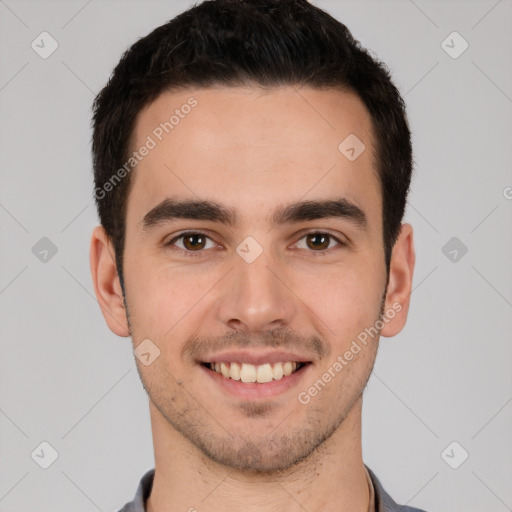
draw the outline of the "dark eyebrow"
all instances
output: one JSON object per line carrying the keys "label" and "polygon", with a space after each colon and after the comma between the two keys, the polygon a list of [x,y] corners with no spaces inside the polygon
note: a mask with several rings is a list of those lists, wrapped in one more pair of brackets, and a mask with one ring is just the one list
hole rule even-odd
{"label": "dark eyebrow", "polygon": [[367,219],[363,210],[345,198],[340,198],[333,200],[315,200],[293,203],[284,207],[280,207],[271,215],[270,220],[271,226],[289,223],[293,223],[328,218],[340,218],[349,220],[359,227],[366,228],[367,224]]}
{"label": "dark eyebrow", "polygon": [[[178,219],[202,220],[222,223],[230,227],[236,226],[238,220],[238,216],[235,210],[221,205],[213,201],[201,200],[184,200],[173,198],[166,198],[147,213],[142,220],[142,228],[146,231],[163,223]],[[342,218],[350,221],[360,228],[367,228],[367,219],[363,210],[345,198],[340,198],[333,200],[314,200],[292,203],[275,210],[268,219],[271,226],[328,218]]]}
{"label": "dark eyebrow", "polygon": [[173,198],[166,198],[147,213],[142,220],[143,230],[148,230],[162,223],[178,219],[205,220],[222,223],[229,226],[234,226],[237,222],[238,218],[235,211],[212,201],[200,200],[180,200]]}

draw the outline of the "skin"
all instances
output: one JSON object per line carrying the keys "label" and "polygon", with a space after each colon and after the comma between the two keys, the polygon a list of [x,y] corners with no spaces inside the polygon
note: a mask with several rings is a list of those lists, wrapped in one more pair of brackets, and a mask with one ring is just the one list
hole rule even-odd
{"label": "skin", "polygon": [[[148,367],[135,360],[149,399],[156,469],[152,492],[146,506],[148,511],[189,510],[239,510],[241,502],[245,511],[368,511],[369,495],[361,449],[361,396],[374,364],[379,340],[378,334],[306,405],[296,398],[323,375],[364,329],[374,325],[381,311],[402,307],[382,328],[379,335],[390,337],[401,331],[406,322],[415,260],[411,225],[404,224],[392,254],[388,283],[382,236],[382,200],[375,165],[370,115],[356,95],[347,91],[284,87],[266,92],[259,88],[217,88],[165,92],[139,114],[135,129],[135,147],[140,147],[155,128],[193,95],[199,104],[137,166],[128,198],[124,271],[127,313],[116,269],[113,246],[100,225],[94,230],[91,242],[91,268],[96,295],[109,329],[120,336],[131,336],[134,348],[149,337],[161,353]],[[312,363],[293,388],[268,398],[244,399],[226,392],[209,377],[194,357],[242,346],[256,350],[281,347],[307,355]],[[144,232],[141,221],[147,212],[170,195],[183,199],[208,199],[236,209],[240,221],[232,228],[212,221],[178,219]],[[344,196],[364,211],[368,223],[364,230],[349,219],[329,218],[271,227],[268,223],[269,212],[292,201],[332,199]],[[353,132],[367,148],[353,163],[338,151],[338,144]],[[235,249],[249,235],[264,249],[260,256],[249,265]],[[199,246],[178,239],[172,248],[164,245],[186,230],[197,230],[210,237]],[[325,232],[345,242],[342,246],[333,237],[323,245],[303,231]],[[187,258],[180,250],[195,253]],[[271,329],[280,336],[271,339]]]}

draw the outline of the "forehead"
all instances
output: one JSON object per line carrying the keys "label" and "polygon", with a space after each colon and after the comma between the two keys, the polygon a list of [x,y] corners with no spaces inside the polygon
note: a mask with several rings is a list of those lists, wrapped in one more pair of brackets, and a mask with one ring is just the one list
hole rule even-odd
{"label": "forehead", "polygon": [[375,167],[374,145],[370,115],[361,100],[353,93],[340,90],[284,87],[267,90],[256,87],[233,88],[216,87],[204,89],[190,89],[164,93],[140,112],[134,129],[132,149],[136,151],[145,146],[149,148],[135,167],[128,205],[128,215],[137,213],[137,221],[153,206],[169,196],[191,199],[209,199],[228,204],[243,214],[244,208],[254,208],[264,218],[268,217],[261,208],[265,205],[286,203],[293,199],[309,199],[345,196],[355,204],[367,203],[368,208],[380,208],[380,186]]}

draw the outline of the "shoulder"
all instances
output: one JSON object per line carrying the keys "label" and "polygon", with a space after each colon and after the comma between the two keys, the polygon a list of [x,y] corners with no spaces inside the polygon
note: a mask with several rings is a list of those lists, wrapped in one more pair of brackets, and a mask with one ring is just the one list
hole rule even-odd
{"label": "shoulder", "polygon": [[133,500],[125,504],[118,512],[145,512],[145,505],[146,501],[150,494],[152,487],[155,469],[149,469],[143,476],[140,481],[136,492]]}
{"label": "shoulder", "polygon": [[375,512],[426,512],[425,510],[407,506],[408,505],[398,505],[393,499],[385,490],[377,477],[370,468],[366,466],[374,486],[375,500]]}

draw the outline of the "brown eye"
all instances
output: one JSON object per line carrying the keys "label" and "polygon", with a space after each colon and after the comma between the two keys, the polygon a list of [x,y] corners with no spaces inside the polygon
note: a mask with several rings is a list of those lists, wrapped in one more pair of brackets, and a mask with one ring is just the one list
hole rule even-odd
{"label": "brown eye", "polygon": [[[207,249],[215,247],[215,245],[209,237],[203,233],[199,232],[185,232],[165,244],[167,246],[174,250],[179,251],[187,255],[195,255],[191,253],[200,253],[204,252],[203,249]],[[209,240],[211,246],[206,246]]]}
{"label": "brown eye", "polygon": [[[334,236],[328,233],[322,232],[311,232],[303,236],[297,244],[299,248],[308,250],[311,252],[319,253],[321,255],[337,245],[341,247],[345,245],[341,240]],[[334,241],[338,244],[332,245],[331,242]],[[305,239],[305,244],[301,242]]]}
{"label": "brown eye", "polygon": [[202,234],[198,233],[196,234],[188,234],[183,237],[183,243],[184,247],[188,250],[192,250],[193,251],[199,249],[203,249],[205,244],[205,238]]}
{"label": "brown eye", "polygon": [[328,248],[329,244],[330,236],[325,234],[319,233],[315,233],[313,234],[308,234],[306,237],[308,246],[312,249],[324,250]]}

